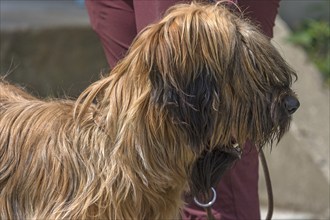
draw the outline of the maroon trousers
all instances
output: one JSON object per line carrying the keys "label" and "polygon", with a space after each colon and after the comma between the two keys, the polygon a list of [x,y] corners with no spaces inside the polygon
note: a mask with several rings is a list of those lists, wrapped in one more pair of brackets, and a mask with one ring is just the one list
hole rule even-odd
{"label": "maroon trousers", "polygon": [[[178,2],[183,2],[179,0],[86,0],[86,6],[89,14],[92,27],[100,37],[109,64],[112,68],[125,54],[132,41],[139,31],[149,24],[156,21],[160,18],[167,8]],[[258,194],[258,154],[255,147],[251,143],[247,143],[243,151],[242,158],[224,175],[217,188],[217,199],[212,211],[217,219],[226,220],[238,220],[245,219],[247,220],[260,219],[259,201]],[[273,35],[273,28],[276,15],[280,0],[231,0],[237,3],[246,16],[250,18],[270,39]],[[206,214],[204,210],[198,207],[187,197],[188,204],[184,209],[182,215],[182,219],[206,219]]]}

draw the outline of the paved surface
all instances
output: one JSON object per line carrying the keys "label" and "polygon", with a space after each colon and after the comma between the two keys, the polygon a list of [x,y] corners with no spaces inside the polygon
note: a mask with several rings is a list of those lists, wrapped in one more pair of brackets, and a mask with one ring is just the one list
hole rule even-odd
{"label": "paved surface", "polygon": [[[291,129],[279,146],[273,148],[271,154],[267,153],[274,190],[276,208],[274,214],[274,219],[329,219],[329,132],[329,89],[324,87],[319,73],[309,61],[304,52],[286,41],[290,31],[284,22],[279,17],[276,22],[275,35],[273,42],[291,66],[297,71],[299,78],[294,87],[300,99],[301,107],[295,115]],[[69,1],[8,1],[0,0],[0,31],[10,30],[14,31],[18,29],[41,29],[45,27],[68,26],[89,26],[88,17],[84,8],[80,7]],[[267,202],[263,177],[261,173],[260,184],[260,196],[262,205],[267,206]],[[262,208],[263,217],[265,212]]]}
{"label": "paved surface", "polygon": [[0,0],[0,30],[34,29],[62,26],[81,26],[89,24],[89,20],[85,9],[80,5],[68,0],[38,0],[40,1],[32,0]]}

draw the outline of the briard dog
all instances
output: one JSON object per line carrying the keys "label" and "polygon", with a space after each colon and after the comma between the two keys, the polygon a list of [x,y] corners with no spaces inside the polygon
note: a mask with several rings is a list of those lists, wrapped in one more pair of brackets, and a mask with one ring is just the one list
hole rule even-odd
{"label": "briard dog", "polygon": [[172,6],[160,21],[145,28],[136,38],[124,59],[107,75],[87,88],[76,101],[66,100],[40,100],[26,93],[21,89],[1,79],[0,85],[0,219],[172,219],[178,217],[183,203],[183,193],[188,190],[200,200],[210,194],[210,190],[219,180],[225,169],[240,156],[240,149],[246,141],[251,141],[258,147],[278,141],[288,129],[292,113],[300,106],[296,96],[290,88],[296,75],[264,35],[251,23],[227,9],[224,4],[209,4],[191,3]]}

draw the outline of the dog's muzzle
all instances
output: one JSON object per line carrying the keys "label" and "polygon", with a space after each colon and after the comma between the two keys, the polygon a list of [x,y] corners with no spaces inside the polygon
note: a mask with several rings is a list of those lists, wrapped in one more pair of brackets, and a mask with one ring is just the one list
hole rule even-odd
{"label": "dog's muzzle", "polygon": [[300,101],[299,103],[298,99],[293,96],[289,96],[291,95],[284,97],[284,106],[287,111],[289,114],[293,114],[299,107],[300,105]]}

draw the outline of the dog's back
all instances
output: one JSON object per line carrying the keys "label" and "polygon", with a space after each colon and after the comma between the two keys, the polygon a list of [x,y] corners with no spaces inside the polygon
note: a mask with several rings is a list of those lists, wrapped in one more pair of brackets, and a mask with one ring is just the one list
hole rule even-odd
{"label": "dog's back", "polygon": [[35,99],[35,98],[23,90],[23,89],[10,84],[4,80],[5,79],[0,78],[0,103],[3,104],[3,102],[11,102],[27,100],[31,100]]}
{"label": "dog's back", "polygon": [[[58,152],[62,150],[66,150],[70,148],[70,143],[61,149],[60,145],[57,141],[60,135],[64,136],[63,139],[67,138],[71,135],[69,129],[65,132],[61,132],[64,126],[68,127],[72,126],[72,111],[74,103],[70,101],[40,100],[30,95],[21,88],[14,86],[1,79],[0,84],[0,219],[13,219],[46,218],[45,213],[51,213],[52,204],[46,198],[58,198],[59,182],[61,179],[60,175],[66,175],[67,172],[61,168],[60,158],[55,158]],[[48,191],[46,195],[39,194],[39,190],[44,192]],[[34,210],[37,208],[41,210]]]}

